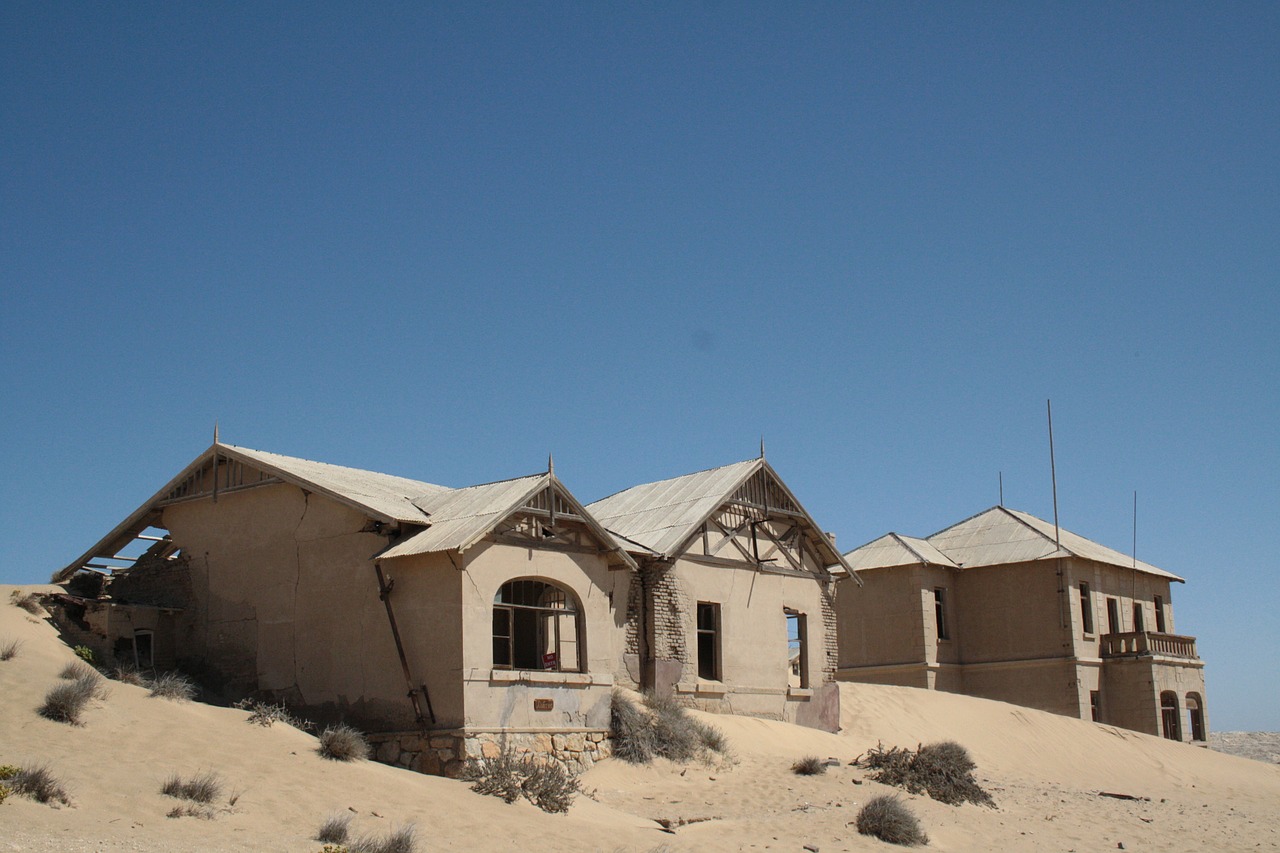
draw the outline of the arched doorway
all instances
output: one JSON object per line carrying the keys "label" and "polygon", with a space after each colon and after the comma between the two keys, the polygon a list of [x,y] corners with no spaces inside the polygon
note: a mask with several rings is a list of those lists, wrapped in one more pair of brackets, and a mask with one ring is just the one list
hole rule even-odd
{"label": "arched doorway", "polygon": [[1192,741],[1204,742],[1206,737],[1201,697],[1196,693],[1188,693],[1186,697],[1186,704]]}
{"label": "arched doorway", "polygon": [[1160,694],[1162,733],[1163,737],[1173,740],[1181,740],[1180,719],[1177,694],[1171,691],[1165,691]]}

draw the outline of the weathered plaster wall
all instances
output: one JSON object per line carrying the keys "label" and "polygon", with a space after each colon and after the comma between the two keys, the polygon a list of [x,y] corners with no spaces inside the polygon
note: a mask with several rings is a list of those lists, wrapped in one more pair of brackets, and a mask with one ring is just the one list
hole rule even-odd
{"label": "weathered plaster wall", "polygon": [[[835,602],[840,668],[924,663],[926,657],[924,614],[919,597],[920,579],[911,569],[878,569],[859,572],[863,585],[860,589],[853,578],[838,581]],[[881,675],[875,683],[903,684],[892,675],[886,682]],[[856,680],[868,680],[859,675]]]}

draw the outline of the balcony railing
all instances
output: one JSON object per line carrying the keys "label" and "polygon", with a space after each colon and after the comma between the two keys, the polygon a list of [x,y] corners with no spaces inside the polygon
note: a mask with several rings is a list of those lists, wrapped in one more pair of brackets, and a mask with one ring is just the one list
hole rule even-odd
{"label": "balcony railing", "polygon": [[1127,632],[1104,634],[1101,638],[1101,657],[1106,658],[1128,656],[1159,656],[1192,659],[1198,659],[1194,637],[1151,632]]}

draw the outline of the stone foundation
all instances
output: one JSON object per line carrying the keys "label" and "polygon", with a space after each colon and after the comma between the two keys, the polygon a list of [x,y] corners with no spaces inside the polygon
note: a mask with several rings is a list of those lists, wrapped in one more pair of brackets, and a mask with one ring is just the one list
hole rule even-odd
{"label": "stone foundation", "polygon": [[541,756],[558,762],[572,773],[580,773],[590,768],[596,762],[611,755],[611,742],[606,731],[596,730],[523,732],[519,731],[486,732],[459,730],[381,733],[366,735],[372,747],[372,757],[379,762],[426,774],[458,778],[468,761],[498,757],[506,746],[517,755]]}

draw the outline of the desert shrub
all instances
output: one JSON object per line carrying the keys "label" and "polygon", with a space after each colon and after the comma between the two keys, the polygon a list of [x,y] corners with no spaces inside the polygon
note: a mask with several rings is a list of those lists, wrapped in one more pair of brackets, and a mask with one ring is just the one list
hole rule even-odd
{"label": "desert shrub", "polygon": [[412,823],[391,830],[386,836],[364,835],[351,844],[349,848],[344,848],[351,853],[413,853],[416,847],[416,828]]}
{"label": "desert shrub", "polygon": [[36,594],[30,593],[26,593],[21,590],[14,590],[11,594],[10,600],[12,604],[34,615],[40,615],[42,611],[41,603],[39,598]]}
{"label": "desert shrub", "polygon": [[614,690],[611,706],[611,733],[614,745],[614,755],[630,763],[639,764],[648,763],[658,756],[681,762],[703,757],[713,752],[722,753],[727,752],[727,743],[722,732],[689,716],[685,708],[673,698],[660,698],[649,694],[644,697],[645,708],[638,707],[623,691]]}
{"label": "desert shrub", "polygon": [[557,762],[535,760],[529,756],[517,756],[507,748],[497,758],[476,760],[468,763],[463,772],[463,779],[472,782],[472,790],[478,793],[499,797],[509,804],[522,796],[544,811],[558,813],[567,811],[579,787],[578,779]]}
{"label": "desert shrub", "polygon": [[13,792],[12,788],[5,784],[0,783],[0,804],[3,804],[5,801]]}
{"label": "desert shrub", "polygon": [[215,818],[215,812],[210,806],[193,803],[187,803],[175,806],[166,813],[166,817],[170,818],[191,817],[207,820],[211,820]]}
{"label": "desert shrub", "polygon": [[147,686],[147,681],[144,675],[136,669],[131,667],[116,667],[110,675],[114,680],[135,686]]}
{"label": "desert shrub", "polygon": [[317,841],[328,844],[345,844],[349,836],[349,828],[353,817],[351,813],[336,812],[327,816],[319,828],[315,837]]}
{"label": "desert shrub", "polygon": [[249,715],[247,722],[265,727],[271,727],[277,721],[306,732],[314,730],[315,726],[312,722],[295,716],[282,704],[274,704],[252,699],[244,699],[234,704],[235,708],[248,711]]}
{"label": "desert shrub", "polygon": [[81,716],[90,701],[95,698],[106,698],[107,692],[101,677],[96,671],[89,670],[73,680],[55,685],[46,695],[44,703],[39,710],[40,714],[51,720],[77,725],[81,723]]}
{"label": "desert shrub", "polygon": [[47,765],[38,765],[34,767],[19,769],[10,779],[7,784],[15,793],[35,800],[41,803],[70,805],[70,799],[63,784],[52,772]]}
{"label": "desert shrub", "polygon": [[196,696],[196,686],[184,675],[174,672],[169,672],[160,675],[146,684],[150,689],[149,696],[169,699],[177,701],[190,701]]}
{"label": "desert shrub", "polygon": [[183,799],[202,804],[210,804],[216,799],[222,787],[222,782],[216,774],[210,771],[200,773],[188,779],[184,779],[177,773],[171,774],[162,785],[160,793],[174,798]]}
{"label": "desert shrub", "polygon": [[78,645],[73,647],[74,653],[82,660],[87,663],[92,665],[94,662],[94,654],[91,648],[83,645]]}
{"label": "desert shrub", "polygon": [[96,671],[81,660],[78,659],[73,661],[68,662],[59,673],[59,677],[63,679],[76,680],[88,677],[96,673]]}
{"label": "desert shrub", "polygon": [[884,784],[905,788],[910,793],[926,793],[933,799],[952,805],[959,805],[965,802],[994,807],[994,802],[990,795],[978,785],[972,774],[976,766],[966,749],[952,740],[917,747],[917,751],[895,747],[888,750],[878,747],[870,751],[856,763],[871,770],[873,779]]}
{"label": "desert shrub", "polygon": [[860,834],[870,835],[890,843],[906,846],[914,846],[928,844],[928,839],[915,816],[897,797],[882,795],[873,798],[867,802],[859,812],[856,819],[856,828]]}
{"label": "desert shrub", "polygon": [[0,781],[12,779],[21,772],[21,768],[14,765],[9,765],[0,765]]}
{"label": "desert shrub", "polygon": [[17,654],[22,645],[22,640],[8,640],[0,643],[0,661],[7,661],[13,659]]}
{"label": "desert shrub", "polygon": [[327,727],[320,735],[317,750],[321,756],[338,761],[349,761],[366,759],[369,755],[370,747],[363,734],[357,730],[345,724]]}
{"label": "desert shrub", "polygon": [[792,772],[798,775],[821,775],[826,773],[827,769],[827,765],[824,760],[816,756],[809,755],[799,760],[792,766]]}

